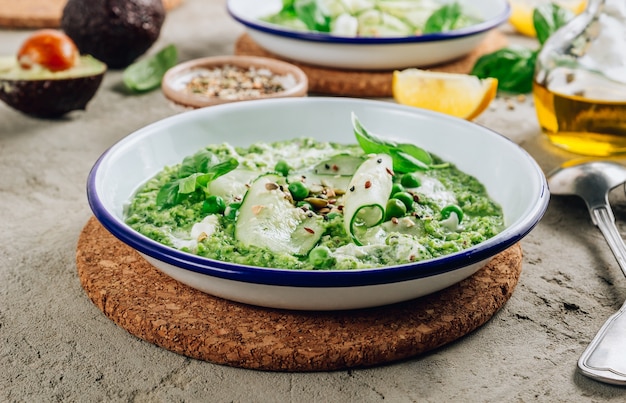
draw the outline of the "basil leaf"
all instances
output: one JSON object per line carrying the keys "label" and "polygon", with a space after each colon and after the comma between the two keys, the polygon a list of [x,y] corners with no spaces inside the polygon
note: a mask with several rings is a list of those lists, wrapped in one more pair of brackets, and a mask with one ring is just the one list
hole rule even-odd
{"label": "basil leaf", "polygon": [[235,169],[239,164],[237,160],[231,157],[229,160],[211,166],[205,174],[196,176],[196,181],[197,185],[205,187],[211,182],[221,176],[222,176]]}
{"label": "basil leaf", "polygon": [[[179,204],[184,200],[186,196],[200,189],[206,188],[210,182],[237,168],[239,163],[236,159],[232,158],[224,162],[214,164],[201,157],[206,153],[200,152],[191,157],[185,158],[186,164],[185,172],[190,172],[191,163],[198,163],[200,168],[206,172],[195,172],[181,178],[179,171],[179,178],[162,186],[157,195],[156,200],[157,207],[162,208],[170,207]],[[213,165],[207,165],[205,170],[205,163]],[[181,170],[185,164],[183,163]]]}
{"label": "basil leaf", "polygon": [[395,171],[405,173],[410,172],[414,172],[420,170],[428,170],[429,166],[423,162],[409,154],[401,151],[398,149],[390,149],[389,151],[393,161],[393,166]]}
{"label": "basil leaf", "polygon": [[177,181],[179,185],[178,188],[178,192],[181,194],[188,194],[194,192],[196,189],[197,182],[196,180],[197,176],[202,174],[197,173],[181,179]]}
{"label": "basil leaf", "polygon": [[549,37],[561,27],[571,20],[574,15],[572,11],[553,3],[549,3],[547,4],[543,4],[534,9],[533,14],[533,22],[539,43],[543,45]]}
{"label": "basil leaf", "polygon": [[462,15],[461,7],[457,2],[445,5],[435,11],[427,20],[424,27],[423,33],[443,32],[453,30]]}
{"label": "basil leaf", "polygon": [[295,0],[293,6],[297,16],[302,21],[303,21],[310,30],[322,32],[330,32],[330,17],[325,16],[317,5],[317,0]]}
{"label": "basil leaf", "polygon": [[535,66],[535,62],[538,51],[534,51],[523,47],[508,47],[483,56],[478,59],[472,69],[471,74],[481,78],[493,77],[498,79],[498,88],[504,91],[514,93],[527,93],[531,92]]}
{"label": "basil leaf", "polygon": [[433,161],[431,155],[425,150],[415,145],[407,143],[397,143],[379,138],[368,131],[360,122],[354,113],[352,113],[352,120],[353,128],[357,141],[365,153],[370,154],[386,153],[392,157],[394,171],[401,173],[412,172],[419,170],[428,170]]}
{"label": "basil leaf", "polygon": [[220,162],[214,154],[207,150],[201,150],[191,156],[185,157],[178,172],[178,177],[183,178],[198,172],[203,173],[209,172],[209,167],[216,164]]}
{"label": "basil leaf", "polygon": [[352,120],[354,132],[356,137],[357,141],[365,153],[369,154],[374,153],[384,153],[387,149],[392,147],[396,147],[396,144],[391,142],[386,142],[381,139],[374,136],[367,131],[360,122],[354,113],[352,113]]}
{"label": "basil leaf", "polygon": [[402,144],[398,144],[398,150],[403,153],[407,154],[412,157],[416,159],[425,166],[426,170],[433,162],[432,156],[428,152],[421,148],[412,144],[404,143],[400,143]]}
{"label": "basil leaf", "polygon": [[168,69],[176,65],[178,57],[175,45],[169,45],[149,58],[146,58],[132,64],[125,69],[123,73],[123,81],[126,87],[131,90],[137,92],[146,92],[154,89],[160,86],[163,77]]}
{"label": "basil leaf", "polygon": [[179,181],[175,181],[166,184],[162,186],[157,194],[156,201],[156,206],[160,208],[172,206],[177,204],[180,202],[178,189],[179,189]]}

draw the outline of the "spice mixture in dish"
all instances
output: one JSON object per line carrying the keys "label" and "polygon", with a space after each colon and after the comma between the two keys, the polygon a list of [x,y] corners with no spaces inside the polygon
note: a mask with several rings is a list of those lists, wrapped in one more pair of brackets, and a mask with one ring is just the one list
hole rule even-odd
{"label": "spice mixture in dish", "polygon": [[483,185],[477,180],[415,145],[390,142],[369,133],[353,115],[357,144],[344,145],[303,138],[272,143],[259,143],[243,148],[222,144],[210,145],[175,166],[167,167],[143,186],[133,197],[126,211],[126,222],[142,234],[166,245],[213,259],[255,266],[290,269],[348,270],[404,264],[437,257],[466,249],[496,235],[505,226],[501,207],[489,197]]}
{"label": "spice mixture in dish", "polygon": [[194,75],[186,85],[186,89],[189,93],[202,95],[207,97],[228,100],[235,100],[247,98],[253,98],[278,93],[291,88],[296,85],[295,79],[291,74],[282,75],[276,74],[268,69],[251,67],[245,68],[232,65],[226,65],[210,69],[198,69],[194,71]]}

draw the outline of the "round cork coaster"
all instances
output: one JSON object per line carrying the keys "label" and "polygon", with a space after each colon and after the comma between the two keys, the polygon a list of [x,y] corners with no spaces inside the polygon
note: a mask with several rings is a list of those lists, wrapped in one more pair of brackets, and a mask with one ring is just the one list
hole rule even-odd
{"label": "round cork coaster", "polygon": [[80,281],[90,299],[109,318],[135,336],[174,352],[193,358],[241,368],[281,371],[318,371],[373,366],[413,357],[451,342],[471,332],[489,320],[510,297],[520,276],[522,264],[522,248],[517,244],[498,255],[471,277],[442,291],[418,299],[383,307],[349,311],[323,312],[281,310],[258,307],[229,301],[203,293],[180,283],[163,274],[148,263],[135,251],[109,233],[93,216],[81,232],[77,247],[76,261]]}
{"label": "round cork coaster", "polygon": [[[286,59],[269,52],[256,43],[248,34],[243,34],[236,40],[234,52],[237,55],[260,56],[287,61],[300,67],[307,75],[309,79],[309,92],[315,94],[362,97],[392,97],[392,81],[393,71],[376,71],[342,70],[314,66]],[[448,63],[429,67],[428,70],[444,72],[468,74],[480,56],[493,52],[506,46],[507,39],[504,33],[495,30],[490,32],[479,46],[466,56]]]}
{"label": "round cork coaster", "polygon": [[[58,28],[60,25],[61,17],[67,0],[29,0],[7,1],[0,8],[0,27],[37,29],[38,28]],[[178,6],[184,0],[162,0],[166,10],[172,9]]]}

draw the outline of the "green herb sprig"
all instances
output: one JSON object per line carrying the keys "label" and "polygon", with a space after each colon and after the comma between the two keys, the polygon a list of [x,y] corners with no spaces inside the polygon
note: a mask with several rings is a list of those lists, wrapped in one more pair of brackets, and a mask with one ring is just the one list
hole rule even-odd
{"label": "green herb sprig", "polygon": [[191,195],[198,191],[205,197],[208,193],[207,187],[209,183],[235,169],[240,164],[233,157],[221,163],[214,154],[206,150],[201,150],[195,154],[184,159],[179,169],[175,179],[161,187],[156,198],[156,205],[160,208],[166,208],[179,204]]}
{"label": "green herb sprig", "polygon": [[123,73],[123,81],[126,87],[134,92],[141,93],[150,91],[159,87],[163,77],[167,71],[177,63],[178,57],[177,48],[172,43],[150,57],[143,59],[132,64],[125,69]]}
{"label": "green herb sprig", "polygon": [[493,77],[498,79],[498,88],[503,91],[515,94],[523,94],[531,92],[537,57],[543,45],[551,35],[568,22],[575,15],[571,11],[553,3],[548,3],[535,8],[533,12],[533,23],[540,46],[536,51],[525,47],[515,46],[507,47],[481,57],[476,62],[472,69],[471,74],[481,78]]}
{"label": "green herb sprig", "polygon": [[454,3],[445,5],[436,10],[427,20],[424,27],[423,33],[433,33],[450,31],[456,28],[457,24],[462,17],[462,10],[460,5],[456,2]]}
{"label": "green herb sprig", "polygon": [[352,122],[354,131],[357,141],[365,153],[370,154],[376,154],[383,153],[388,154],[392,157],[394,171],[399,173],[412,172],[419,170],[426,170],[430,169],[433,163],[432,156],[425,150],[415,145],[407,143],[397,143],[382,139],[369,132],[360,122],[354,113],[352,113]]}

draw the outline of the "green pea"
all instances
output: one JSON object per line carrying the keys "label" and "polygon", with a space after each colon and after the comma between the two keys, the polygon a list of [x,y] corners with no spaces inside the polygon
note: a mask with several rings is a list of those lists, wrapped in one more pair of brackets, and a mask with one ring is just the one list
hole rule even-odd
{"label": "green pea", "polygon": [[290,168],[287,162],[283,160],[279,160],[276,164],[274,168],[275,171],[286,177],[288,174],[290,170]]}
{"label": "green pea", "polygon": [[387,201],[385,213],[386,220],[389,220],[394,217],[398,218],[402,217],[407,213],[407,209],[404,203],[400,199],[392,198]]}
{"label": "green pea", "polygon": [[308,260],[314,268],[321,269],[325,269],[330,267],[334,264],[336,260],[332,254],[329,248],[325,246],[319,246],[312,249],[309,253]]}
{"label": "green pea", "polygon": [[408,173],[403,175],[401,179],[401,183],[404,187],[409,188],[415,188],[420,186],[420,180],[417,174],[415,173]]}
{"label": "green pea", "polygon": [[464,216],[464,214],[462,210],[458,205],[452,204],[444,207],[440,212],[442,219],[446,219],[449,218],[451,213],[453,212],[457,215],[459,222],[461,222]]}
{"label": "green pea", "polygon": [[397,199],[402,201],[406,207],[407,211],[411,211],[413,207],[413,201],[414,203],[413,197],[410,193],[406,192],[400,192],[393,194],[392,198]]}
{"label": "green pea", "polygon": [[395,183],[392,185],[391,194],[392,195],[393,195],[397,193],[404,192],[405,190],[404,186],[403,186],[399,183]]}
{"label": "green pea", "polygon": [[296,200],[302,200],[308,196],[309,194],[309,190],[303,182],[297,181],[289,184],[288,189],[295,201]]}
{"label": "green pea", "polygon": [[203,203],[202,208],[202,212],[209,214],[220,214],[224,213],[226,206],[223,198],[219,196],[215,195],[209,195]]}

